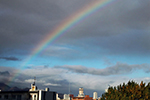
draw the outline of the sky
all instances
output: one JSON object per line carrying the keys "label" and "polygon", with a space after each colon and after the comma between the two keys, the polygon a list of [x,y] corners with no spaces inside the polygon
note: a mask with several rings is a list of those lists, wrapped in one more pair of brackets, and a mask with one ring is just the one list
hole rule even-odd
{"label": "sky", "polygon": [[[49,87],[51,91],[55,91],[59,93],[69,93],[69,83],[70,85],[70,92],[76,96],[78,95],[78,89],[83,86],[84,90],[84,93],[91,96],[94,91],[98,92],[98,97],[102,94],[108,86],[116,86],[125,82],[126,84],[129,80],[133,80],[139,84],[142,80],[146,83],[150,82],[150,10],[150,0],[104,0],[109,2],[95,10],[92,10],[92,4],[103,0],[37,0],[0,0],[0,81],[11,86],[17,86],[22,88],[26,87],[30,87],[30,84],[33,83],[33,78],[36,77],[36,84],[40,90],[41,89]],[[65,29],[66,28],[62,25],[68,23],[69,27],[63,33],[59,35],[45,46],[47,37],[52,34],[55,29],[57,31],[60,26]],[[78,21],[73,26],[66,21],[72,21],[74,17],[79,14],[85,14],[87,8],[91,9],[88,14]],[[41,50],[37,49],[39,47],[43,48]],[[80,18],[79,16],[73,20]]]}

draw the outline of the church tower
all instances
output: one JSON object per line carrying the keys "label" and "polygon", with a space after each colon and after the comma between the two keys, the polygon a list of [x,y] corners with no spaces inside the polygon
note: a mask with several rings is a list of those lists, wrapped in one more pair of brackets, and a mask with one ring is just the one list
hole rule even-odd
{"label": "church tower", "polygon": [[79,92],[78,97],[84,97],[83,88],[79,88]]}
{"label": "church tower", "polygon": [[30,91],[36,91],[37,89],[36,84],[35,86],[36,77],[34,77],[34,81],[32,85],[31,83],[31,87]]}

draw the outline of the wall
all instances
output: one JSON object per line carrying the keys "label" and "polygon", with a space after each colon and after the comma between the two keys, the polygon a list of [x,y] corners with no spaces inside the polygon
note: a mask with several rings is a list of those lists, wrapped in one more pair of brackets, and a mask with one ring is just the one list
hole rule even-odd
{"label": "wall", "polygon": [[56,92],[44,91],[42,91],[42,96],[41,100],[56,100]]}
{"label": "wall", "polygon": [[25,93],[19,92],[21,93],[13,92],[4,92],[6,93],[0,92],[0,100],[30,100],[30,97],[28,92],[26,93]]}

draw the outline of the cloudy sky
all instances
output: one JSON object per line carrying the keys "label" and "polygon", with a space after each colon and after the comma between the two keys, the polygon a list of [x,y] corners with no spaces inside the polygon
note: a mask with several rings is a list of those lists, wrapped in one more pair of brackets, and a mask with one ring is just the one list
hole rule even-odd
{"label": "cloudy sky", "polygon": [[[33,50],[38,47],[43,40],[55,29],[63,23],[73,15],[85,13],[81,11],[86,7],[90,8],[92,3],[99,1],[95,0],[26,0],[0,0],[0,82],[3,82],[11,86],[26,87],[30,87],[30,85],[33,81],[34,76],[36,76],[36,83],[40,89],[48,87],[53,91],[61,93],[69,93],[69,83],[71,91],[75,96],[78,94],[78,87],[84,87],[84,93],[91,96],[93,91],[97,91],[100,96],[108,86],[116,86],[124,82],[128,82],[129,80],[133,80],[137,82],[143,81],[147,83],[150,82],[150,10],[150,0],[111,0],[104,6],[95,11],[92,12],[75,25],[59,36],[34,57],[32,54]],[[33,58],[26,61],[26,59],[32,57]]]}

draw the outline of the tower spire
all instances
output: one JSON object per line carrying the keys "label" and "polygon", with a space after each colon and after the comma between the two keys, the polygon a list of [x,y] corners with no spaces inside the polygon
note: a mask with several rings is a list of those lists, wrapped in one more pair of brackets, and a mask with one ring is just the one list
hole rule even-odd
{"label": "tower spire", "polygon": [[34,80],[33,85],[35,85],[36,77],[34,77]]}

